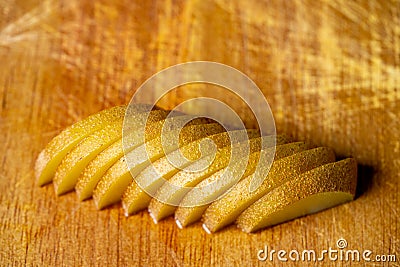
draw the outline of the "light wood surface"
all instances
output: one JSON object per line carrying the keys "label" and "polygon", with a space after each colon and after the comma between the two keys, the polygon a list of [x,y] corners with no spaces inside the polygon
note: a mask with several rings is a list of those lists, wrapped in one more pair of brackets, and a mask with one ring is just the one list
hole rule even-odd
{"label": "light wood surface", "polygon": [[[261,265],[304,266],[306,263],[258,262],[256,253],[266,245],[271,249],[299,250],[336,248],[338,238],[346,238],[349,249],[371,250],[376,254],[397,254],[397,262],[391,264],[371,263],[371,266],[400,266],[399,206],[400,138],[400,1],[225,1],[221,0],[177,1],[77,1],[0,0],[0,162],[1,166],[0,193],[0,266],[127,266],[131,265],[154,266],[254,266]],[[310,141],[314,144],[332,147],[339,156],[353,156],[359,163],[359,197],[353,202],[252,234],[245,234],[233,226],[213,235],[207,235],[199,224],[180,231],[171,218],[154,226],[146,211],[126,219],[118,205],[100,212],[96,211],[92,200],[80,203],[74,193],[56,198],[52,185],[41,188],[35,185],[33,170],[35,158],[48,141],[65,127],[101,109],[128,102],[134,92],[148,77],[168,66],[192,60],[207,60],[221,62],[239,69],[255,81],[267,98],[274,113],[278,131],[290,134],[296,139]],[[168,108],[210,89],[198,88],[180,88],[163,100],[163,107]],[[254,125],[242,103],[228,97],[233,106],[239,109],[248,126]],[[358,266],[365,264],[324,260],[323,266]]]}

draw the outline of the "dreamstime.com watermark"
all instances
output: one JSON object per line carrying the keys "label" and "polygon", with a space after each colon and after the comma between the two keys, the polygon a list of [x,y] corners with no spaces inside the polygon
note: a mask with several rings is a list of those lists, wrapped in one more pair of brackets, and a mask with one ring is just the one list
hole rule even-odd
{"label": "dreamstime.com watermark", "polygon": [[374,252],[370,250],[347,249],[348,244],[346,240],[341,238],[336,241],[336,247],[319,250],[308,249],[304,250],[299,250],[293,249],[289,251],[283,249],[279,250],[271,249],[267,245],[262,249],[257,252],[257,257],[259,261],[268,261],[272,262],[277,261],[281,262],[300,261],[307,262],[328,261],[361,262],[359,261],[370,262],[397,262],[396,254],[374,254]]}

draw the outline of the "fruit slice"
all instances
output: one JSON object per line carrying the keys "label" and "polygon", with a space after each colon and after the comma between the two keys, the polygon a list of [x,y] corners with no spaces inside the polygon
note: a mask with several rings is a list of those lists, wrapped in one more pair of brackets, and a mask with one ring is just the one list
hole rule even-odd
{"label": "fruit slice", "polygon": [[[113,165],[100,180],[93,193],[93,198],[98,209],[101,209],[107,206],[115,203],[121,200],[122,194],[128,186],[133,180],[132,176],[135,176],[154,161],[165,155],[165,153],[169,153],[181,146],[182,146],[193,141],[225,130],[220,124],[216,123],[209,123],[211,124],[195,125],[188,126],[181,129],[173,130],[162,135],[136,148],[122,158]],[[176,136],[179,136],[179,140],[180,144],[175,144]],[[130,169],[128,167],[127,163],[129,163]],[[165,145],[163,148],[163,142]]]}
{"label": "fruit slice", "polygon": [[[107,148],[100,153],[91,161],[89,163],[82,172],[79,178],[75,187],[75,190],[78,196],[79,200],[83,201],[92,197],[93,191],[98,182],[110,167],[124,155],[122,140],[123,139],[119,139]],[[141,144],[137,142],[132,142],[133,149],[137,145]],[[139,137],[141,139],[143,138]]]}
{"label": "fruit slice", "polygon": [[[230,164],[237,164],[240,159],[244,159],[241,168],[239,169],[244,170],[247,163],[247,152],[252,153],[256,151],[260,151],[262,147],[260,142],[264,143],[264,147],[268,147],[275,146],[275,136],[264,136],[262,137],[253,139],[237,144],[235,144],[233,148],[230,146],[219,149],[211,165],[202,171],[198,172],[182,171],[179,172],[175,175],[157,191],[155,198],[152,199],[149,205],[149,212],[155,223],[168,216],[173,214],[185,194],[190,191],[192,187],[216,172],[226,167]],[[208,155],[195,163],[196,164],[202,164],[202,161],[209,162]],[[274,149],[272,150],[269,158],[273,158]]]}
{"label": "fruit slice", "polygon": [[287,181],[270,192],[256,202],[247,209],[238,217],[237,222],[238,226],[245,232],[253,232],[266,227],[274,225],[306,215],[313,213],[350,201],[354,198],[356,188],[357,176],[357,165],[354,159],[349,158],[344,160],[324,165],[311,170],[300,175],[293,179]]}
{"label": "fruit slice", "polygon": [[36,161],[35,168],[35,172],[37,183],[41,186],[52,181],[56,169],[66,154],[77,144],[84,138],[93,132],[101,128],[115,120],[123,117],[127,106],[119,106],[101,111],[86,118],[76,123],[62,131],[60,134],[53,138],[39,155]]}
{"label": "fruit slice", "polygon": [[[143,144],[146,141],[152,140],[160,135],[164,124],[170,125],[172,127],[178,127],[193,116],[188,115],[184,115],[174,112],[173,117],[169,117],[165,119],[166,115],[162,118],[153,115],[148,117],[145,129],[137,129],[123,136],[124,140],[120,139],[112,144],[94,158],[85,168],[82,172],[75,187],[77,193],[80,200],[83,200],[91,197],[95,187],[101,178],[112,165],[122,158],[124,154],[131,151],[138,146]],[[210,120],[203,118],[192,120],[185,125],[195,125],[207,123]]]}
{"label": "fruit slice", "polygon": [[[204,139],[199,139],[182,147],[179,149],[172,152],[168,155],[170,157],[163,157],[153,163],[141,172],[129,186],[122,197],[122,204],[126,216],[147,208],[151,198],[162,185],[167,180],[175,174],[181,169],[193,163],[192,161],[199,159],[202,154],[198,149]],[[229,135],[232,135],[233,139],[238,142],[243,141],[240,137],[244,133],[248,133],[243,137],[251,139],[259,136],[260,134],[258,130],[239,130],[237,131],[225,132],[212,135],[204,138],[211,139],[217,148],[221,148],[230,145],[231,143]],[[170,163],[169,159],[176,159],[181,154],[189,160],[180,162],[174,160],[175,166]]]}
{"label": "fruit slice", "polygon": [[283,158],[274,162],[263,182],[255,191],[249,191],[252,178],[258,174],[256,173],[250,175],[235,185],[225,196],[211,204],[204,213],[204,221],[203,228],[209,233],[214,232],[234,222],[239,215],[248,207],[272,189],[297,175],[322,165],[335,161],[335,157],[334,153],[331,149],[323,147],[317,148],[300,152],[288,157]]}
{"label": "fruit slice", "polygon": [[[225,168],[215,173],[195,186],[196,190],[190,190],[185,196],[180,203],[179,206],[175,212],[175,219],[178,226],[182,228],[199,220],[211,202],[216,200],[222,196],[227,191],[239,181],[232,179],[232,175],[227,168]],[[289,156],[307,149],[307,145],[303,142],[297,142],[278,145],[276,147],[274,160],[278,160],[285,157]],[[254,173],[256,167],[259,161],[260,153],[270,153],[267,149],[262,151],[258,151],[251,154],[245,171],[241,179],[242,179]],[[239,163],[232,167],[234,169],[241,166]],[[213,187],[209,187],[210,183]]]}
{"label": "fruit slice", "polygon": [[[122,137],[122,128],[124,119],[123,117],[118,119],[99,130],[86,137],[69,152],[62,161],[56,171],[54,178],[54,183],[56,194],[59,195],[73,190],[80,175],[83,170],[92,159],[99,153],[109,146],[114,142]],[[147,113],[136,114],[137,120],[135,120],[138,124],[134,126],[132,122],[130,126],[134,128],[140,127],[141,119],[151,118],[149,120],[159,120],[166,117],[168,115],[168,111],[160,110],[154,110]]]}

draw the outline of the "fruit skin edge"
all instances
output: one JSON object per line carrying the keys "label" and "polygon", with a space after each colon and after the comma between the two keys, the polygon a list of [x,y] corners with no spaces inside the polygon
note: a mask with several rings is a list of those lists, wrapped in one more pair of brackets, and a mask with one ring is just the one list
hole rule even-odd
{"label": "fruit skin edge", "polygon": [[35,163],[35,174],[37,183],[40,187],[51,182],[57,167],[67,153],[81,140],[85,137],[108,123],[112,122],[114,120],[124,116],[126,110],[126,106],[117,106],[112,108],[100,111],[82,120],[77,122],[63,130],[63,131],[53,138],[39,154]]}
{"label": "fruit skin edge", "polygon": [[[99,153],[111,146],[114,142],[123,137],[123,126],[125,121],[125,117],[121,117],[117,119],[94,132],[84,138],[66,155],[57,168],[53,180],[54,188],[58,196],[73,190],[85,168]],[[141,129],[138,131],[142,132],[146,129],[146,125],[142,128],[142,124],[145,119],[150,123],[167,117],[171,112],[157,109],[146,112],[142,110],[147,106],[137,105],[132,112],[130,109],[130,117],[131,121],[128,127],[134,129]],[[175,119],[177,117],[172,117],[171,120]],[[174,112],[173,115],[177,115]],[[139,140],[142,141],[141,137]]]}
{"label": "fruit skin edge", "polygon": [[[168,148],[162,147],[161,138],[156,138],[136,149],[141,157],[135,156],[133,159],[139,164],[132,168],[122,168],[117,169],[112,167],[108,170],[103,179],[100,180],[93,193],[93,199],[97,208],[102,209],[108,206],[116,203],[120,201],[124,192],[134,179],[133,179],[132,175],[136,175],[149,165],[154,161],[165,155],[164,152],[169,153],[178,148],[172,147]],[[180,145],[197,140],[197,139],[214,133],[223,132],[225,129],[220,124],[214,123],[207,124],[192,125],[183,128],[180,132]],[[134,150],[127,155],[124,158],[128,158],[136,151]],[[120,166],[126,166],[126,162],[120,162]],[[199,130],[201,126],[205,130],[199,131]],[[171,136],[175,136],[175,134],[171,134]],[[192,139],[194,135],[196,139]],[[149,154],[151,155],[149,159]]]}
{"label": "fruit skin edge", "polygon": [[86,137],[67,154],[61,162],[57,169],[53,178],[54,189],[57,195],[64,194],[73,190],[82,172],[89,162],[93,160],[98,153],[100,153],[119,138],[121,137],[121,131],[123,122],[122,118],[97,131]]}
{"label": "fruit skin edge", "polygon": [[[151,200],[148,209],[153,218],[159,221],[173,214],[184,196],[190,191],[190,188],[195,186],[215,173],[228,166],[232,159],[226,160],[232,150],[229,146],[220,150],[213,162],[209,167],[203,171],[194,173],[179,172],[169,179],[171,183],[166,183],[157,190],[156,197]],[[273,156],[272,152],[276,149],[276,144],[281,144],[288,141],[282,136],[263,136],[247,141],[242,142],[235,145],[240,155],[240,150],[249,145],[250,147],[250,154],[259,151],[263,147],[267,147],[271,158]],[[175,202],[175,205],[164,204],[163,202]],[[239,165],[241,169],[245,168],[244,165],[249,163],[242,162],[243,166]],[[175,188],[175,186],[171,186],[171,184],[178,185],[182,188]],[[277,138],[276,142],[271,142],[271,140]],[[270,151],[272,146],[274,150]],[[264,155],[268,155],[268,153],[264,153]]]}
{"label": "fruit skin edge", "polygon": [[335,155],[332,149],[323,147],[316,148],[297,153],[291,156],[275,161],[272,165],[267,176],[262,184],[254,191],[249,191],[251,180],[258,173],[255,173],[239,182],[222,198],[214,202],[208,207],[203,216],[203,221],[208,230],[212,232],[217,231],[226,226],[233,223],[240,214],[252,204],[275,187],[279,186],[284,181],[316,167],[335,161]]}
{"label": "fruit skin edge", "polygon": [[[75,186],[76,191],[80,200],[85,200],[92,197],[94,190],[98,183],[110,168],[114,165],[128,152],[143,144],[141,140],[142,135],[137,128],[131,133],[124,136],[97,155],[86,167],[82,172]],[[173,112],[172,114],[168,111],[156,110],[152,110],[147,119],[144,131],[145,131],[145,137],[147,142],[155,139],[166,121],[171,121],[171,124],[188,119],[190,116],[181,113]],[[187,125],[196,125],[208,122],[209,120],[197,119],[189,122]],[[130,145],[128,148],[124,146],[123,138],[129,140]],[[174,116],[168,118],[166,116]]]}
{"label": "fruit skin edge", "polygon": [[[257,201],[240,215],[236,221],[239,228],[248,233],[314,213],[348,202],[354,199],[357,182],[357,162],[352,158],[348,158],[343,160],[323,165],[302,174],[294,179],[290,180],[276,188]],[[299,212],[299,214],[292,216],[285,220],[274,219],[267,217],[279,213],[283,213],[288,212],[288,207],[294,212]],[[319,199],[319,203],[311,209],[309,206],[301,211],[301,203],[307,202],[310,206],[313,202],[314,198]],[[326,205],[321,205],[321,198],[324,204],[329,203]]]}
{"label": "fruit skin edge", "polygon": [[[169,163],[165,156],[156,162],[153,162],[155,169],[160,168],[160,174],[152,168],[143,170],[125,191],[122,198],[122,205],[125,215],[129,216],[142,210],[147,208],[152,198],[149,194],[150,189],[152,194],[155,194],[158,189],[163,185],[164,180],[168,180],[179,171],[171,165]],[[224,132],[205,137],[212,140],[217,146],[217,147],[222,149],[230,144],[228,132]],[[193,147],[199,144],[204,139],[199,139],[183,147],[180,151],[185,157],[191,160],[197,159],[201,156],[200,151],[190,154],[188,154]],[[154,180],[149,184],[147,186],[145,191],[136,183],[137,179]],[[253,130],[246,130],[249,140],[259,137],[259,131]],[[282,142],[287,140],[287,136],[282,136],[276,142]],[[145,175],[151,175],[150,174],[158,178],[155,179],[150,177],[146,179]],[[179,166],[180,168],[184,168],[189,165],[184,164]],[[141,197],[143,203],[137,203]],[[179,150],[176,150],[169,154],[171,155]],[[243,132],[241,130],[237,132]],[[169,164],[166,166],[163,164]]]}
{"label": "fruit skin edge", "polygon": [[[228,192],[231,187],[235,184],[228,181],[217,182],[215,181],[220,178],[222,170],[218,172],[199,183],[196,187],[200,187],[212,182],[216,183],[216,186],[213,191],[203,192],[198,196],[194,195],[192,191],[187,194],[181,201],[186,207],[179,206],[175,212],[175,220],[179,228],[185,227],[200,220],[204,212],[210,204],[204,204],[212,198],[214,201],[220,199],[224,194]],[[293,155],[304,150],[309,149],[309,145],[303,142],[291,142],[293,143],[282,144],[276,146],[274,161],[285,157]],[[260,151],[254,153],[254,160],[251,160],[246,167],[245,173],[238,182],[250,175],[255,171],[255,165],[258,161],[258,157],[257,154],[260,154]],[[189,207],[194,203],[196,198],[202,197],[201,203],[197,206]]]}

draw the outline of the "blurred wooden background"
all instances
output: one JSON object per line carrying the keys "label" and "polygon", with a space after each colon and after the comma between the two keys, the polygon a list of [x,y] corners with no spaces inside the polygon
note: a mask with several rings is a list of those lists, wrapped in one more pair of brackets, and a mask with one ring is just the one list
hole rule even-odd
{"label": "blurred wooden background", "polygon": [[[397,254],[397,262],[389,266],[399,266],[400,258],[399,209],[400,137],[400,1],[305,1],[226,1],[222,0],[156,1],[0,0],[0,160],[1,164],[0,191],[0,266],[21,265],[46,266],[137,265],[151,266],[182,265],[198,266],[221,265],[227,266],[276,265],[280,262],[258,262],[256,253],[266,245],[273,249],[335,249],[338,238],[346,238],[349,249],[370,249],[376,254]],[[33,168],[36,156],[49,140],[66,126],[99,110],[128,101],[140,84],[156,72],[175,64],[194,60],[206,60],[224,63],[239,69],[256,82],[267,98],[273,111],[278,131],[288,133],[299,139],[334,148],[338,156],[354,156],[360,164],[359,196],[354,202],[249,235],[231,227],[214,235],[205,235],[199,224],[180,231],[171,218],[154,226],[146,212],[127,218],[117,206],[98,213],[91,201],[79,203],[74,193],[56,198],[52,186],[41,188],[34,185]],[[208,88],[194,86],[197,88],[179,88],[163,100],[163,107],[172,107],[183,100],[207,93]],[[324,266],[359,265],[325,260]],[[242,103],[233,101],[245,119],[248,112]],[[250,119],[246,119],[247,126],[255,123]]]}

